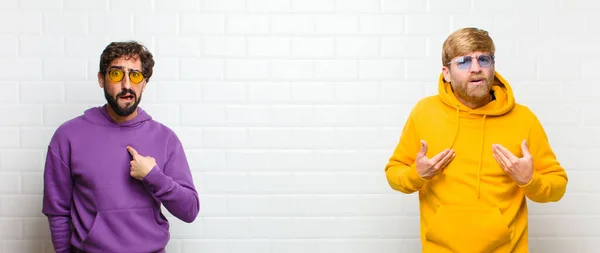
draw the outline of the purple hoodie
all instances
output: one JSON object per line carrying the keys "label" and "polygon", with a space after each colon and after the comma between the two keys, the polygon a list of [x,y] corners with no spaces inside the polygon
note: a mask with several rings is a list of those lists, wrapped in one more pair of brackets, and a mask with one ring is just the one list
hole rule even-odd
{"label": "purple hoodie", "polygon": [[[66,122],[56,129],[48,148],[44,174],[44,192],[42,213],[48,217],[52,242],[57,253],[67,253],[73,250],[71,245],[86,252],[108,252],[147,253],[163,251],[170,237],[168,221],[160,210],[161,204],[172,214],[182,221],[190,223],[194,221],[199,211],[199,201],[190,170],[181,142],[171,129],[155,121],[138,106],[138,116],[130,121],[119,124],[112,120],[106,110],[105,106],[88,109],[80,116]],[[132,158],[126,148],[130,144],[140,155],[154,157],[157,164],[142,181],[136,179],[130,176],[130,162]]]}

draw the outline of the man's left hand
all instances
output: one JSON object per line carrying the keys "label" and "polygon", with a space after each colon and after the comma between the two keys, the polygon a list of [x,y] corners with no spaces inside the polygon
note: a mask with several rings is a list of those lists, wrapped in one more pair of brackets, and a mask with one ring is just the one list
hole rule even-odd
{"label": "man's left hand", "polygon": [[498,163],[504,170],[516,183],[520,185],[524,185],[530,182],[533,176],[533,160],[531,154],[529,153],[526,140],[524,140],[521,146],[523,157],[519,158],[512,154],[510,151],[499,144],[492,144],[493,156]]}
{"label": "man's left hand", "polygon": [[130,175],[135,178],[139,180],[143,180],[146,175],[151,171],[156,164],[155,158],[148,156],[141,156],[132,146],[127,146],[127,151],[131,154],[132,158],[130,165],[131,165],[130,170]]}

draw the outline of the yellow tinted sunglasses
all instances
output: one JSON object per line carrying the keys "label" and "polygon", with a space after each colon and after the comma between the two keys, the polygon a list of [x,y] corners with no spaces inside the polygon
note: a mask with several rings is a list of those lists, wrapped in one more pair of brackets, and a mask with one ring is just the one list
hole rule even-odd
{"label": "yellow tinted sunglasses", "polygon": [[[125,75],[124,71],[120,69],[110,69],[108,73],[109,79],[113,82],[118,82],[122,81]],[[144,79],[144,75],[141,72],[137,71],[130,71],[128,75],[129,79],[132,84],[137,84],[141,83]]]}

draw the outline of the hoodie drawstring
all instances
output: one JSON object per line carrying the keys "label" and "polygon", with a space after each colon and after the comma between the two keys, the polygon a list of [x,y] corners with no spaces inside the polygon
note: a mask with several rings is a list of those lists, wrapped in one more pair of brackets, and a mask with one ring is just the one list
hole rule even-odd
{"label": "hoodie drawstring", "polygon": [[452,141],[450,145],[450,148],[453,148],[459,131],[459,121],[460,109],[459,105],[456,105],[456,128]]}
{"label": "hoodie drawstring", "polygon": [[[485,124],[486,116],[488,116],[484,114],[482,118],[481,136],[480,141],[481,139],[480,148],[479,159],[477,175],[477,199],[480,199],[481,193],[481,178],[482,170],[483,154],[485,131]],[[459,131],[460,109],[459,105],[457,105],[456,108],[456,128],[452,141],[449,148],[453,148]]]}
{"label": "hoodie drawstring", "polygon": [[481,183],[481,179],[483,155],[484,142],[485,130],[485,122],[486,116],[484,113],[482,120],[481,135],[480,156],[478,168],[478,179],[477,194],[477,198],[480,199],[481,189],[480,190]]}

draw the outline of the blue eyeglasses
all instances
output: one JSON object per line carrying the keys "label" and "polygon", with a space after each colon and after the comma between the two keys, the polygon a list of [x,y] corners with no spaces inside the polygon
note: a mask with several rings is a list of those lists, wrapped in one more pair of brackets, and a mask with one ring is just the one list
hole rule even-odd
{"label": "blue eyeglasses", "polygon": [[[469,56],[463,56],[456,58],[456,60],[455,61],[459,70],[467,70],[471,68],[473,57]],[[476,57],[479,65],[484,68],[487,68],[491,66],[494,62],[494,55],[484,54],[483,54]],[[451,62],[447,63],[451,65]]]}

